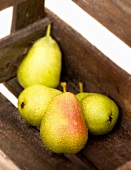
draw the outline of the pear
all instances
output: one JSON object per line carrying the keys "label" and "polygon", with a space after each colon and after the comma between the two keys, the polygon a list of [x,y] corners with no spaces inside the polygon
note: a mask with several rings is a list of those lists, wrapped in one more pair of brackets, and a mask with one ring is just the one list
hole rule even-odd
{"label": "pear", "polygon": [[105,95],[97,93],[91,93],[83,92],[83,83],[79,81],[79,85],[80,93],[76,94],[76,96],[78,99],[80,101],[84,116],[89,132],[94,135],[103,135],[109,133],[114,127],[117,122],[119,114],[119,109],[117,105],[112,99]]}
{"label": "pear", "polygon": [[17,71],[17,75],[18,81],[23,88],[27,87],[34,84],[40,84],[44,85],[48,87],[56,88],[59,85],[61,72],[62,63],[61,62],[62,58],[62,54],[60,48],[58,44],[50,35],[51,25],[49,24],[47,28],[46,36],[43,37],[38,39],[33,45],[25,57],[20,64]]}
{"label": "pear", "polygon": [[92,95],[90,95],[85,98],[81,101],[81,106],[83,110],[83,112],[86,122],[88,128],[90,133],[94,135],[103,135],[109,133],[114,127],[117,122],[119,114],[119,109],[116,103],[111,99],[109,97],[102,94],[92,93]]}
{"label": "pear", "polygon": [[82,112],[79,101],[78,100],[74,94],[70,92],[65,92],[55,97],[48,108],[42,120],[42,122],[40,128],[40,134],[43,144],[50,150],[56,153],[73,154],[74,154],[80,151],[85,145],[87,141],[88,137],[88,131]]}
{"label": "pear", "polygon": [[26,122],[33,126],[40,126],[41,122],[46,110],[49,106],[50,102],[52,101],[54,97],[62,93],[62,92],[56,89],[52,88],[42,85],[31,85],[23,90],[18,97],[18,110],[20,114]]}

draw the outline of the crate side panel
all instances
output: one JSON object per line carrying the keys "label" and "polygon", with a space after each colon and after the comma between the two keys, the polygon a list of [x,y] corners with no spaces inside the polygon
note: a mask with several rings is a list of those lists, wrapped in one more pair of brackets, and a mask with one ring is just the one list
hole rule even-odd
{"label": "crate side panel", "polygon": [[39,4],[37,1],[38,0],[29,0],[24,2],[23,2],[14,6],[13,14],[12,29],[11,31],[13,32],[25,27],[29,25],[30,24],[34,23],[39,20],[45,17],[44,2],[44,0],[39,0]]}
{"label": "crate side panel", "polygon": [[7,0],[5,1],[0,1],[0,11],[7,8],[11,6],[13,6],[17,4],[28,0],[13,0],[9,1],[11,0]]}

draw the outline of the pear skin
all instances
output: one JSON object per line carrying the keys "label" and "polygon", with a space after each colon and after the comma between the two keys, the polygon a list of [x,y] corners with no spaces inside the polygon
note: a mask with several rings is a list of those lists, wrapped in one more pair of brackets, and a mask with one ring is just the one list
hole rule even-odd
{"label": "pear skin", "polygon": [[41,122],[46,110],[49,106],[50,102],[54,99],[55,96],[62,94],[63,93],[59,90],[52,88],[47,87],[42,85],[31,85],[23,90],[18,97],[18,110],[20,114],[26,122],[33,126],[40,126]]}
{"label": "pear skin", "polygon": [[93,94],[93,93],[82,92],[77,94],[76,95],[76,96],[81,103],[82,101],[82,100],[89,96]]}
{"label": "pear skin", "polygon": [[93,94],[89,95],[81,101],[81,105],[86,123],[90,133],[94,135],[103,135],[109,133],[114,127],[117,122],[119,114],[119,109],[116,103],[111,99],[109,97],[102,94],[95,93],[91,93]]}
{"label": "pear skin", "polygon": [[43,118],[40,128],[40,134],[43,144],[50,150],[56,153],[74,154],[80,151],[85,145],[88,139],[88,130],[85,122],[80,104],[78,100],[74,94],[69,92],[64,92],[66,93],[60,94],[61,95],[55,97],[48,108]]}
{"label": "pear skin", "polygon": [[17,71],[17,75],[18,81],[23,88],[25,88],[31,85],[36,84],[40,84],[44,85],[48,87],[56,88],[59,85],[61,72],[62,63],[61,62],[62,58],[62,54],[59,46],[57,42],[51,37],[50,32],[51,27],[49,23],[47,30],[46,36],[43,37],[38,39],[33,45],[25,57],[20,64]]}
{"label": "pear skin", "polygon": [[83,92],[83,82],[78,82],[79,88],[80,93],[76,94],[76,96],[80,102],[83,112],[84,116],[89,132],[90,133],[94,135],[103,135],[109,133],[114,127],[117,122],[119,114],[119,109],[116,103],[111,99],[107,96],[102,94],[96,93]]}

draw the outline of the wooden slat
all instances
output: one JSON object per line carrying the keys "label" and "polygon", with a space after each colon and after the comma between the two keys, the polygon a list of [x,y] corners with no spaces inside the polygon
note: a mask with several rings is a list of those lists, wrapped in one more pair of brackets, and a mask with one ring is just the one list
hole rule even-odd
{"label": "wooden slat", "polygon": [[29,25],[30,24],[34,23],[45,17],[44,2],[44,0],[39,0],[39,4],[37,0],[27,0],[29,1],[25,1],[16,5],[14,5],[13,12],[13,16],[11,32],[17,31],[18,30]]}
{"label": "wooden slat", "polygon": [[131,161],[129,161],[127,162],[121,166],[116,169],[117,170],[130,170],[131,168]]}
{"label": "wooden slat", "polygon": [[[108,170],[114,170],[119,167],[120,167],[127,162],[131,160],[131,136],[128,135],[124,129],[119,126],[115,128],[110,134],[102,136],[96,136],[98,137],[92,136],[90,135],[86,146],[83,152],[84,157],[99,169]],[[79,156],[81,157],[80,153]]]}
{"label": "wooden slat", "polygon": [[17,4],[28,0],[0,0],[0,11],[11,6],[13,6]]}
{"label": "wooden slat", "polygon": [[13,170],[20,170],[14,163],[13,161],[12,163],[12,159],[11,161],[8,156],[1,150],[0,151],[0,169],[3,170],[10,170],[8,169]]}
{"label": "wooden slat", "polygon": [[95,0],[73,0],[73,1],[88,13],[101,23],[117,36],[123,41],[131,47],[131,1],[129,0],[99,0],[101,1]]}

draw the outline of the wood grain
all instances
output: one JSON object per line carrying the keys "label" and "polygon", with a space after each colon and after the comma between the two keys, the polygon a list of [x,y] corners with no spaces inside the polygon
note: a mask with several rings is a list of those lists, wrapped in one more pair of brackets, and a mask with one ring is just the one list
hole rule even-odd
{"label": "wood grain", "polygon": [[117,36],[128,45],[131,47],[131,1],[129,0],[90,0],[72,0],[83,9],[97,20],[108,29]]}
{"label": "wood grain", "polygon": [[0,169],[3,170],[10,170],[8,169],[13,170],[20,170],[14,163],[14,161],[13,163],[11,159],[9,159],[9,158],[1,149],[0,151]]}
{"label": "wood grain", "polygon": [[12,25],[11,32],[14,32],[27,26],[30,24],[32,24],[41,19],[45,17],[44,2],[44,0],[39,0],[39,4],[37,0],[28,0],[26,1],[25,1],[16,5],[15,4],[13,10],[13,14]]}
{"label": "wood grain", "polygon": [[17,4],[28,0],[7,0],[5,1],[1,0],[0,3],[0,11],[7,8],[11,6],[13,6]]}

